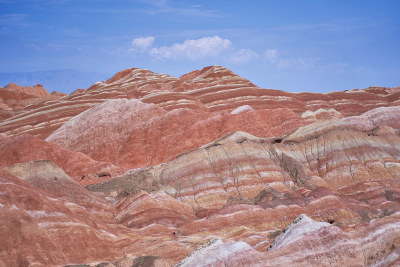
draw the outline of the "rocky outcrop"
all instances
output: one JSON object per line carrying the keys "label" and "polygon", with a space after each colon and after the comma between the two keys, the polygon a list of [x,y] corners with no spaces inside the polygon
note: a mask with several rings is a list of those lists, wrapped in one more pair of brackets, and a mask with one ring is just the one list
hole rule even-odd
{"label": "rocky outcrop", "polygon": [[53,91],[51,94],[51,95],[56,96],[63,97],[68,95],[68,94],[56,91]]}

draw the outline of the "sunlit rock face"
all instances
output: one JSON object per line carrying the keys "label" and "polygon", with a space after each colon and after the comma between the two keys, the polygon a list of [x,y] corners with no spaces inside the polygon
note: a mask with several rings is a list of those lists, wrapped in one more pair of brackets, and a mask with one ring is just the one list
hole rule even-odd
{"label": "sunlit rock face", "polygon": [[[7,110],[11,115],[0,124],[0,266],[57,266],[82,264],[92,266],[394,266],[400,265],[400,88],[374,87],[322,94],[308,93],[295,94],[262,88],[220,66],[212,66],[186,74],[179,78],[140,69],[123,70],[107,81],[97,83],[86,90],[78,90],[70,95],[55,99]],[[13,95],[30,93],[16,88]]]}

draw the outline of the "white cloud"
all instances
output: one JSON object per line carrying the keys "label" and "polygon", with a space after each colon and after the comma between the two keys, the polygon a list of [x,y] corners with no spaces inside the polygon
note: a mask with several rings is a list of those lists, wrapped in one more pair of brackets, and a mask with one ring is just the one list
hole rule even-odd
{"label": "white cloud", "polygon": [[214,57],[218,55],[225,50],[229,49],[232,45],[231,41],[227,39],[223,39],[218,36],[212,37],[204,37],[199,39],[191,40],[186,40],[182,43],[176,43],[171,46],[165,46],[157,48],[151,48],[150,53],[153,57],[161,59],[187,59],[194,60],[203,58],[208,57]]}
{"label": "white cloud", "polygon": [[231,55],[231,56],[230,60],[234,63],[245,63],[257,58],[258,58],[258,54],[252,50],[250,49],[240,49],[240,50]]}
{"label": "white cloud", "polygon": [[296,68],[301,69],[308,69],[314,67],[320,59],[320,58],[284,58],[280,57],[278,50],[274,49],[267,49],[265,52],[264,56],[267,61],[275,65],[279,68],[284,69]]}
{"label": "white cloud", "polygon": [[274,63],[278,60],[279,56],[279,54],[277,50],[273,49],[267,49],[265,52],[265,57],[269,62]]}
{"label": "white cloud", "polygon": [[149,50],[152,46],[155,39],[154,37],[150,36],[148,37],[142,37],[133,39],[132,43],[133,47],[133,51],[138,52],[143,52]]}

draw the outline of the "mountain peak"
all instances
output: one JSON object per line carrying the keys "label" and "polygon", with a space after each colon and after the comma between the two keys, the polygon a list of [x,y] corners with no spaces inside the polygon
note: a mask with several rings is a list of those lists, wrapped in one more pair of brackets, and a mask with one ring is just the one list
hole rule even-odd
{"label": "mountain peak", "polygon": [[16,89],[22,87],[17,84],[12,82],[10,83],[3,88],[9,89],[16,90]]}
{"label": "mountain peak", "polygon": [[29,86],[21,86],[15,83],[12,82],[5,86],[6,89],[12,90],[29,95],[37,97],[48,96],[51,94],[44,88],[42,84],[35,84],[33,87]]}
{"label": "mountain peak", "polygon": [[171,80],[176,80],[178,79],[174,77],[167,74],[161,74],[153,72],[147,69],[135,68],[130,68],[121,71],[117,73],[112,77],[103,83],[110,84],[119,83],[134,82],[148,80],[156,80],[163,79]]}
{"label": "mountain peak", "polygon": [[200,70],[196,70],[181,76],[180,80],[187,82],[190,82],[198,84],[209,84],[209,86],[220,84],[239,84],[249,86],[255,86],[250,81],[236,74],[227,68],[219,65],[213,65],[211,66],[207,66]]}

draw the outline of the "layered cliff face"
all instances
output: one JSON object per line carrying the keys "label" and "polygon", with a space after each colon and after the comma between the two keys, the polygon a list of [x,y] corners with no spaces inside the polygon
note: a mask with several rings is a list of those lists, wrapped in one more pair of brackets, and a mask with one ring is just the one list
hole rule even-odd
{"label": "layered cliff face", "polygon": [[1,224],[0,265],[11,266],[87,264],[93,266],[394,266],[400,263],[400,124],[399,88],[372,88],[324,94],[301,93],[297,94],[259,88],[247,80],[220,66],[211,66],[177,78],[140,69],[128,69],[107,80],[59,99],[26,106],[19,114],[0,123],[0,220]]}

